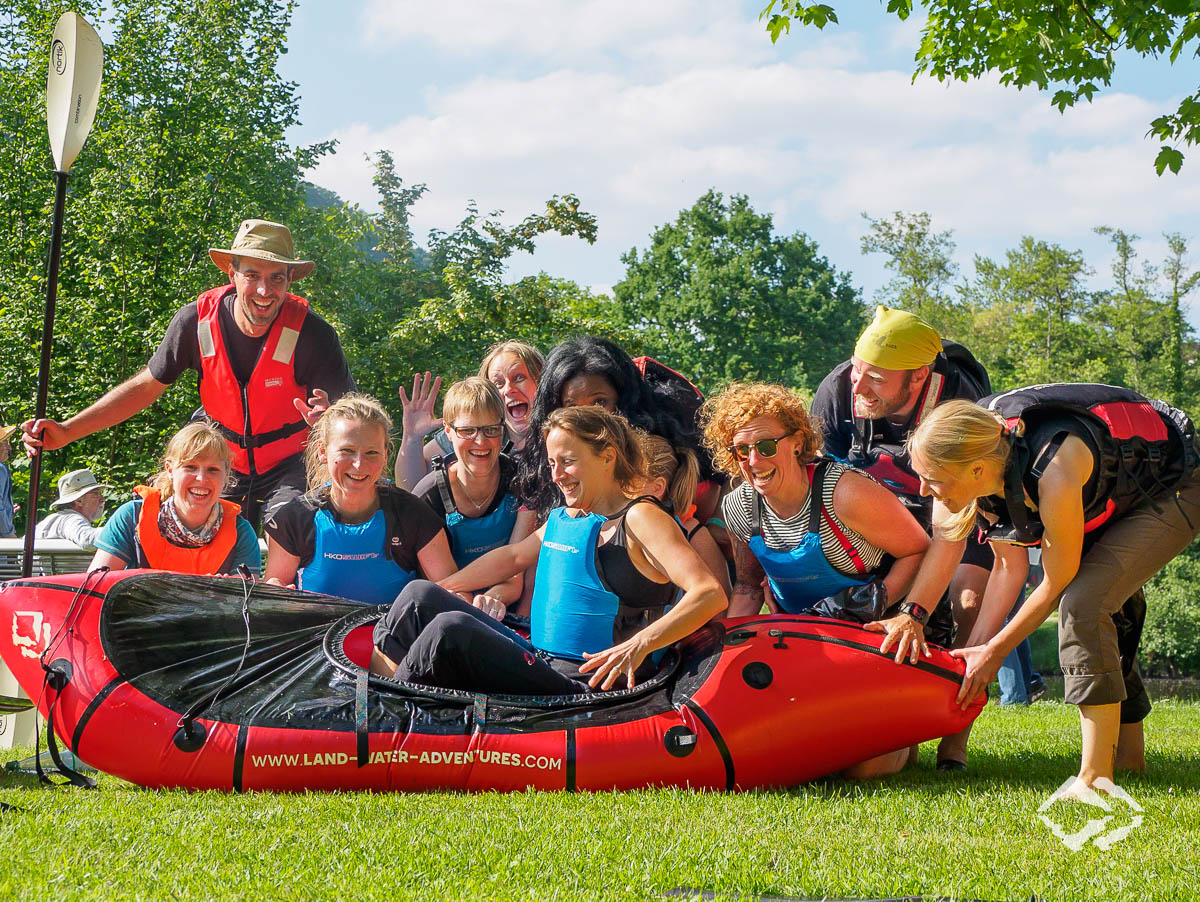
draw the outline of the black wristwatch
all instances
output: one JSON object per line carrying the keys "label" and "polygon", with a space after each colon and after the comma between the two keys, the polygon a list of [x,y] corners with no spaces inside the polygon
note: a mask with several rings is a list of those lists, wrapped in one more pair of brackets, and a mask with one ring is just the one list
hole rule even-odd
{"label": "black wristwatch", "polygon": [[898,612],[909,616],[924,626],[928,621],[930,614],[923,608],[915,603],[906,601],[901,603],[898,607]]}

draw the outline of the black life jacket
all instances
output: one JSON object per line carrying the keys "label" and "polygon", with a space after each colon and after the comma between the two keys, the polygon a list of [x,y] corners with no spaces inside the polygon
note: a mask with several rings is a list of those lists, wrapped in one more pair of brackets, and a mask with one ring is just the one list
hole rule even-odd
{"label": "black life jacket", "polygon": [[[1025,545],[1039,545],[1044,528],[1037,514],[1025,504],[1025,495],[1038,504],[1038,481],[1066,437],[1076,434],[1090,446],[1096,459],[1093,473],[1083,491],[1085,534],[1091,534],[1135,507],[1164,495],[1197,466],[1195,426],[1185,413],[1159,400],[1150,400],[1130,389],[1093,383],[1056,383],[1022,388],[981,399],[979,404],[1001,415],[1012,430],[1011,451],[1004,478],[1004,497],[993,496],[979,499],[979,509],[996,517],[996,523],[980,522],[987,539]],[[1024,422],[1024,435],[1018,435],[1014,427]]]}
{"label": "black life jacket", "polygon": [[875,420],[853,417],[853,430],[846,462],[865,471],[895,494],[924,526],[929,527],[931,500],[920,495],[920,481],[913,470],[905,444],[910,433],[941,402],[958,398],[972,400],[991,394],[990,380],[986,370],[965,347],[954,342],[942,340],[943,352],[936,357],[909,424],[904,428],[892,426],[885,420]]}

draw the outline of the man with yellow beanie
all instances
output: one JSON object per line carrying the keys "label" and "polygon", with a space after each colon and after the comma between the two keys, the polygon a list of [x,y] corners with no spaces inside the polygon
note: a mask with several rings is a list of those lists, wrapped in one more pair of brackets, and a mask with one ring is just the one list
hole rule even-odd
{"label": "man with yellow beanie", "polygon": [[[932,499],[921,497],[920,480],[913,470],[904,445],[909,434],[936,405],[951,399],[977,400],[992,392],[987,371],[964,346],[942,339],[930,324],[910,312],[878,306],[873,320],[855,344],[853,356],[824,377],[814,396],[810,412],[821,421],[824,432],[824,452],[865,471],[897,495],[930,534],[932,530]],[[883,647],[907,654],[913,644],[920,646],[927,640],[945,646],[962,645],[971,631],[993,561],[988,544],[970,540],[960,561],[957,554],[939,569],[944,581],[936,587],[929,581],[910,590],[909,599],[942,597],[931,612],[919,604],[904,605],[907,611],[868,627],[889,633]],[[938,751],[939,770],[964,770],[967,734],[944,739]],[[926,557],[949,554],[949,546],[935,537]]]}

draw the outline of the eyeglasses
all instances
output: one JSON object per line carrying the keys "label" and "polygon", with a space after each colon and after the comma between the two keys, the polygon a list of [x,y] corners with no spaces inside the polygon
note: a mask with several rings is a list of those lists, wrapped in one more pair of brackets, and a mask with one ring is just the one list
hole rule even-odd
{"label": "eyeglasses", "polygon": [[498,423],[481,426],[463,426],[461,427],[450,424],[447,428],[451,429],[461,438],[468,440],[474,439],[480,432],[485,438],[494,439],[503,436],[503,423]]}
{"label": "eyeglasses", "polygon": [[752,449],[757,452],[760,457],[769,458],[774,457],[778,450],[778,443],[794,433],[788,433],[778,438],[762,439],[750,444],[742,443],[730,445],[727,449],[737,460],[742,461],[748,460]]}

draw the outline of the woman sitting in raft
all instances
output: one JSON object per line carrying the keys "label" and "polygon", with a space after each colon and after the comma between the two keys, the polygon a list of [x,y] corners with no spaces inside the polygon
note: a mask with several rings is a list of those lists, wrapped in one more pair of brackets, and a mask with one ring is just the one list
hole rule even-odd
{"label": "woman sitting in raft", "polygon": [[[438,585],[417,581],[408,586],[376,627],[372,671],[406,681],[457,689],[510,694],[572,694],[614,687],[621,676],[630,688],[652,671],[651,654],[683,638],[724,609],[727,600],[703,561],[692,551],[678,523],[650,497],[630,497],[647,478],[637,432],[622,418],[590,406],[554,411],[545,424],[544,435],[554,481],[567,505],[553,509],[546,524],[520,543],[493,550]],[[481,597],[471,606],[456,595],[523,571],[536,561],[538,576],[533,600],[531,645],[497,623],[504,607]]]}
{"label": "woman sitting in raft", "polygon": [[380,480],[387,464],[392,421],[377,399],[351,392],[329,407],[312,429],[306,451],[309,492],[279,507],[263,524],[269,538],[266,581],[279,585],[292,585],[299,578],[300,588],[374,604],[390,603],[408,582],[419,575],[437,580],[456,570],[441,519],[416,497]]}
{"label": "woman sitting in raft", "polygon": [[[718,467],[745,481],[722,500],[723,517],[735,544],[736,579],[728,616],[759,614],[764,603],[762,585],[764,574],[770,589],[767,601],[774,610],[871,622],[868,628],[884,631],[875,621],[908,591],[930,539],[893,493],[847,465],[816,457],[822,439],[799,393],[775,384],[734,384],[704,405],[705,436]],[[858,779],[895,773],[916,757],[916,746],[862,762],[844,773]],[[898,610],[923,621],[924,611],[899,604]]]}
{"label": "woman sitting in raft", "polygon": [[674,448],[661,436],[643,434],[642,443],[647,462],[648,477],[643,492],[670,503],[672,510],[683,528],[689,543],[713,573],[727,596],[732,592],[731,575],[727,560],[706,526],[696,519],[695,493],[699,475],[699,466],[694,454],[688,448]]}
{"label": "woman sitting in raft", "polygon": [[139,497],[120,506],[103,526],[96,541],[97,551],[88,569],[120,570],[129,567],[159,569],[201,575],[234,573],[243,564],[256,575],[262,567],[258,541],[250,524],[238,515],[240,506],[219,498],[231,475],[230,447],[220,433],[208,423],[198,422],[186,425],[167,443],[162,462],[162,471],[153,478],[150,486],[138,486],[135,490]]}
{"label": "woman sitting in raft", "polygon": [[[452,444],[453,458],[447,463],[445,458],[435,458],[433,471],[416,486],[414,494],[425,501],[445,523],[455,564],[461,569],[487,552],[527,537],[537,526],[532,512],[519,510],[517,500],[510,490],[514,467],[512,459],[501,452],[504,428],[505,405],[495,387],[483,378],[472,377],[451,386],[445,397],[443,414]],[[493,586],[484,593],[508,604],[520,598],[522,586],[521,575]]]}
{"label": "woman sitting in raft", "polygon": [[[509,340],[492,345],[483,358],[478,375],[495,386],[503,401],[505,432],[503,450],[507,453],[519,452],[524,448],[529,434],[533,401],[544,365],[543,356],[535,347],[521,341]],[[411,400],[401,386],[399,392],[404,410],[403,433],[396,459],[394,472],[396,484],[411,489],[430,472],[434,458],[454,455],[453,441],[441,424],[448,415],[439,420],[434,414],[435,402],[442,380],[428,372],[414,375]],[[430,441],[424,439],[432,432]]]}
{"label": "woman sitting in raft", "polygon": [[[962,541],[978,525],[991,541],[996,561],[968,647],[951,652],[968,665],[958,700],[964,705],[992,681],[1004,657],[1059,607],[1059,659],[1065,675],[1065,700],[1081,709],[1082,751],[1078,780],[1085,786],[1112,779],[1114,768],[1145,769],[1143,721],[1151,706],[1136,666],[1136,654],[1146,610],[1141,586],[1200,533],[1200,473],[1196,473],[1195,429],[1184,413],[1125,389],[1095,384],[1062,384],[1015,390],[975,402],[951,401],[934,410],[908,440],[914,468],[922,480],[922,492],[934,496],[934,523],[950,538]],[[1041,543],[1044,577],[1006,627],[1000,628],[1027,580],[1027,545]]]}

